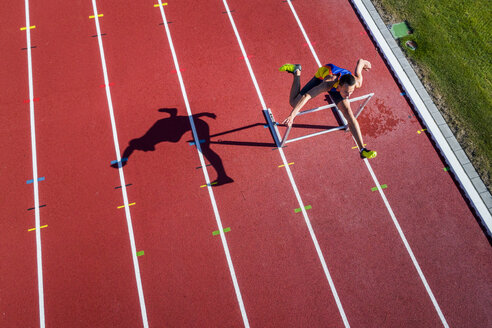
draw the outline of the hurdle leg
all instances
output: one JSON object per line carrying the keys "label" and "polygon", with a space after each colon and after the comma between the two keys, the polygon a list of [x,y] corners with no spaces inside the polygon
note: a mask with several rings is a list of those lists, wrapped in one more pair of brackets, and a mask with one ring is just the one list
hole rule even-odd
{"label": "hurdle leg", "polygon": [[345,130],[349,129],[348,128],[348,122],[345,118],[341,111],[339,110],[337,106],[335,106],[336,109],[338,114],[342,121],[344,125],[343,125]]}
{"label": "hurdle leg", "polygon": [[280,147],[280,148],[283,147],[287,140],[289,134],[292,128],[292,126],[288,126],[288,127],[281,142]]}
{"label": "hurdle leg", "polygon": [[372,97],[374,94],[375,93],[371,93],[366,99],[359,107],[359,110],[356,116],[355,115],[356,120],[361,113],[365,107],[366,105]]}
{"label": "hurdle leg", "polygon": [[328,94],[329,97],[332,103],[336,109],[337,112],[339,117],[343,123],[344,129],[347,130],[348,128],[348,123],[341,111],[338,108],[332,98],[330,94]]}

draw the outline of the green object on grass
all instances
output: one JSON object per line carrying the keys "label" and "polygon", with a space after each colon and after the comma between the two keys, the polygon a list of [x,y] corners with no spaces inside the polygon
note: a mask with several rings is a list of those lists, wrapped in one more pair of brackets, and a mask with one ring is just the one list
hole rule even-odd
{"label": "green object on grass", "polygon": [[417,46],[416,42],[412,40],[409,40],[405,42],[405,44],[410,50],[415,51],[417,47]]}
{"label": "green object on grass", "polygon": [[141,251],[137,252],[137,257],[140,256],[144,255],[144,251]]}
{"label": "green object on grass", "polygon": [[393,24],[391,27],[391,32],[394,38],[400,38],[409,34],[411,34],[410,30],[407,25],[406,22],[400,22],[402,23]]}

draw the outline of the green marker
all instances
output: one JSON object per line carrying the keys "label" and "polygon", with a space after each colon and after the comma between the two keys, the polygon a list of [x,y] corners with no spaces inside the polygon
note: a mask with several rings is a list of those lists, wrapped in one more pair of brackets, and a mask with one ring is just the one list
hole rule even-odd
{"label": "green marker", "polygon": [[[232,231],[231,230],[231,228],[230,227],[223,229],[224,234],[226,232]],[[213,231],[212,233],[215,237],[215,235],[219,235],[220,233],[218,229],[217,231]]]}
{"label": "green marker", "polygon": [[[303,208],[306,210],[312,209],[312,206],[310,205],[308,205]],[[298,208],[294,210],[296,214],[297,213],[298,213],[302,211],[302,209],[300,208]]]}
{"label": "green marker", "polygon": [[138,252],[137,253],[137,257],[144,255],[144,251],[140,251]]}
{"label": "green marker", "polygon": [[[381,184],[381,189],[386,189],[387,187],[386,183],[385,185],[384,183],[382,186]],[[376,191],[379,189],[376,187],[371,188],[372,191]]]}

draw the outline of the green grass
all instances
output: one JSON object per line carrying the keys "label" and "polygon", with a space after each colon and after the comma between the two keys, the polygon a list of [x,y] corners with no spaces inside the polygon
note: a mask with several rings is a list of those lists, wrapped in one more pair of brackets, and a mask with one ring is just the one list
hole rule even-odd
{"label": "green grass", "polygon": [[372,0],[376,4],[383,8],[386,14],[392,17],[390,24],[406,20],[414,33],[399,40],[401,44],[410,39],[417,42],[418,48],[414,51],[406,50],[407,55],[420,67],[424,76],[423,81],[424,85],[440,98],[444,109],[443,114],[465,150],[490,190],[490,179],[492,173],[492,7],[489,0]]}

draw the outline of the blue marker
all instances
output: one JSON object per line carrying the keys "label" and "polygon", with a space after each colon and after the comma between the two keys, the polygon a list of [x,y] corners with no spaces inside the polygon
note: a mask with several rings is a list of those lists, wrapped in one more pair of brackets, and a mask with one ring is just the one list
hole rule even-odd
{"label": "blue marker", "polygon": [[[202,139],[198,141],[200,142],[198,143],[203,143],[207,140],[204,139]],[[195,145],[195,144],[194,140],[193,142],[189,142],[190,147],[191,146]]]}
{"label": "blue marker", "polygon": [[[27,179],[26,184],[30,184],[34,182],[33,178],[32,180],[28,180]],[[38,181],[44,181],[45,179],[45,177],[40,177],[42,178],[38,178]]]}

